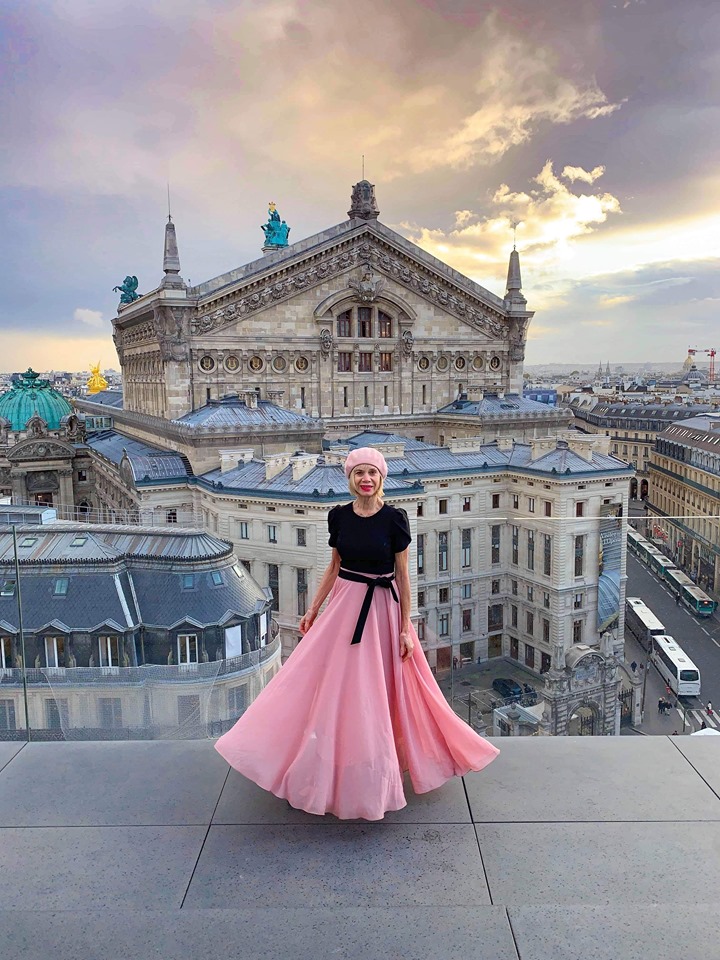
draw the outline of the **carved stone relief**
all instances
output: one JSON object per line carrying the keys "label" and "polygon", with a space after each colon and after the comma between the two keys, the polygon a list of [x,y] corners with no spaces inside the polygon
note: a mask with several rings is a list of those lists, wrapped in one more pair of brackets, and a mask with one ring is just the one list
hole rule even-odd
{"label": "carved stone relief", "polygon": [[408,257],[392,254],[379,244],[365,241],[339,253],[328,253],[314,263],[288,267],[285,278],[264,286],[252,282],[242,292],[239,300],[192,320],[192,331],[195,335],[207,333],[242,318],[247,317],[273,303],[291,297],[297,290],[313,287],[355,265],[363,270],[361,277],[353,280],[359,286],[358,296],[365,290],[367,295],[378,296],[379,288],[375,286],[382,279],[373,271],[378,271],[436,303],[454,315],[471,323],[490,338],[505,339],[508,329],[505,318],[480,302],[470,294],[466,294]]}

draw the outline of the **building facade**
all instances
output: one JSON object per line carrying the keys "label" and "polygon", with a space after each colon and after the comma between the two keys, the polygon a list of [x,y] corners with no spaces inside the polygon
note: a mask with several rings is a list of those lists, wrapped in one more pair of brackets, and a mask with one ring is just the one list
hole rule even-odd
{"label": "building facade", "polygon": [[82,511],[89,511],[94,480],[90,453],[84,445],[84,419],[77,416],[68,400],[30,368],[14,380],[9,390],[0,395],[0,496],[12,497],[17,504],[39,504],[72,511],[75,506]]}
{"label": "building facade", "polygon": [[609,401],[594,397],[580,397],[569,403],[578,428],[586,433],[599,433],[610,437],[612,454],[632,465],[638,476],[630,480],[630,499],[646,500],[648,494],[650,478],[649,473],[651,455],[658,435],[670,424],[711,411],[713,407],[708,404],[646,401],[626,398],[621,401]]}
{"label": "building facade", "polygon": [[[11,528],[0,528],[0,739],[26,738],[22,663],[25,658],[29,722],[33,738],[145,738],[206,736],[226,730],[279,667],[280,652],[266,594],[237,562],[230,544],[201,532],[52,522],[17,529],[18,578],[16,572]],[[22,636],[19,621],[20,606],[23,612]]]}
{"label": "building facade", "polygon": [[658,437],[650,461],[647,512],[650,519],[649,535],[666,543],[666,552],[703,587],[716,592],[720,591],[720,414],[706,413],[667,427]]}

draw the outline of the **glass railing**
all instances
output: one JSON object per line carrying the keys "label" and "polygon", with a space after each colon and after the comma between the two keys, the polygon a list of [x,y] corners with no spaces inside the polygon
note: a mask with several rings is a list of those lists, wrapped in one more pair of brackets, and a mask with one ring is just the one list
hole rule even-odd
{"label": "glass railing", "polygon": [[[479,515],[462,509],[462,497],[439,516],[412,518],[414,538],[410,558],[415,621],[423,649],[440,687],[456,714],[480,732],[490,735],[614,735],[636,731],[652,734],[692,733],[703,727],[720,730],[720,725],[707,707],[720,633],[716,611],[720,573],[719,520],[691,506],[686,514],[631,499],[629,516],[615,489],[606,491],[602,484],[563,504],[565,516],[559,517],[552,491],[532,497],[501,491],[499,504]],[[37,636],[25,632],[29,668],[22,670],[17,632],[9,613],[0,623],[0,739],[134,739],[215,737],[231,726],[275,674],[296,638],[294,609],[278,613],[285,634],[257,650],[227,659],[192,663],[162,662],[136,666],[59,665],[47,667]],[[694,687],[677,666],[680,655],[691,661],[699,682]],[[660,631],[673,639],[676,650],[662,650],[652,637]]]}

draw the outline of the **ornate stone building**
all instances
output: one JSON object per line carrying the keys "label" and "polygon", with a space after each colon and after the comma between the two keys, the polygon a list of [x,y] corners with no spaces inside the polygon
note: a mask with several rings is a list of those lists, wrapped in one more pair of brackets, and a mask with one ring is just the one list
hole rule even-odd
{"label": "ornate stone building", "polygon": [[[454,648],[472,659],[507,657],[555,683],[549,690],[547,730],[566,733],[570,719],[587,703],[596,733],[614,732],[617,709],[616,661],[622,650],[622,612],[612,638],[600,650],[599,519],[608,503],[626,516],[629,467],[608,455],[606,439],[565,435],[573,414],[521,397],[525,340],[532,313],[523,297],[518,253],[511,252],[505,297],[497,297],[379,223],[372,184],[356,184],[347,221],[291,246],[271,246],[260,260],[191,288],[182,281],[173,222],[166,224],[164,280],[156,290],[120,306],[113,330],[123,371],[124,397],[110,391],[79,400],[98,482],[95,495],[104,520],[127,516],[146,524],[196,524],[228,540],[257,581],[270,587],[284,654],[290,653],[298,641],[297,624],[329,558],[326,518],[329,507],[348,498],[342,464],[349,445],[368,443],[382,448],[390,464],[387,498],[408,510],[414,537],[410,562],[417,565],[413,613],[432,666],[450,664]],[[596,671],[576,670],[580,646],[603,663]]]}
{"label": "ornate stone building", "polygon": [[[462,396],[479,401],[485,396],[521,396],[523,359],[528,326],[533,314],[522,295],[519,255],[511,253],[506,294],[502,299],[457,272],[379,222],[373,187],[365,181],[355,185],[348,220],[288,247],[274,248],[260,259],[201,284],[188,287],[181,278],[174,223],[166,224],[164,279],[158,289],[120,307],[114,323],[114,337],[123,373],[125,411],[175,422],[215,400],[252,391],[284,408],[333,421],[333,429],[349,434],[370,424],[377,428],[419,430],[431,440],[447,419],[440,411]],[[525,439],[568,425],[569,414],[538,405],[522,428]],[[448,421],[458,436],[483,432],[482,415],[467,424],[456,417]],[[509,416],[503,428],[514,429]]]}
{"label": "ornate stone building", "polygon": [[90,453],[85,446],[83,418],[75,415],[70,402],[29,368],[0,399],[0,496],[12,496],[15,503],[42,504],[72,513],[77,506],[81,512],[90,510],[94,480]]}

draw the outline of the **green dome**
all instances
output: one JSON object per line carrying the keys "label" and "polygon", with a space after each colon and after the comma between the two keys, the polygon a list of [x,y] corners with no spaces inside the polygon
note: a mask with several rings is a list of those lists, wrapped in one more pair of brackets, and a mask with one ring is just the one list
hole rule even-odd
{"label": "green dome", "polygon": [[9,390],[0,396],[0,416],[9,421],[14,432],[25,429],[27,423],[36,413],[46,422],[49,430],[58,430],[62,419],[73,411],[69,401],[56,390],[51,387],[49,381],[41,379],[30,367]]}

